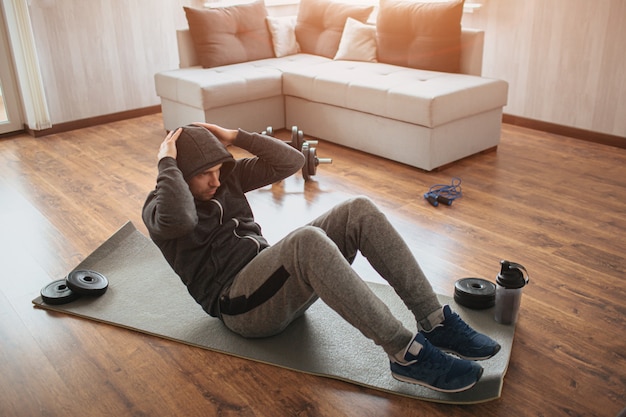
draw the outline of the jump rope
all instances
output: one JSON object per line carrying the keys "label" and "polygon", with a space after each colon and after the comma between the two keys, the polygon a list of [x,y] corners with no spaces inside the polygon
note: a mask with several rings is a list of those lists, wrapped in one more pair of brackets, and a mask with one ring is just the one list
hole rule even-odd
{"label": "jump rope", "polygon": [[424,198],[433,206],[437,207],[440,203],[448,206],[452,205],[453,201],[461,197],[462,197],[461,179],[457,177],[454,177],[449,185],[443,184],[436,184],[431,186],[428,191],[424,194]]}

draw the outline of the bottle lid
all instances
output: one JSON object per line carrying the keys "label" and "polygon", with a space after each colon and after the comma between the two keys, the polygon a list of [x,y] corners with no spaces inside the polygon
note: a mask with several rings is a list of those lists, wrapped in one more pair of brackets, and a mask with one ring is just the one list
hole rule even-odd
{"label": "bottle lid", "polygon": [[529,277],[525,267],[519,264],[507,261],[508,260],[501,260],[501,270],[496,279],[496,283],[504,288],[515,289],[524,287],[529,281]]}

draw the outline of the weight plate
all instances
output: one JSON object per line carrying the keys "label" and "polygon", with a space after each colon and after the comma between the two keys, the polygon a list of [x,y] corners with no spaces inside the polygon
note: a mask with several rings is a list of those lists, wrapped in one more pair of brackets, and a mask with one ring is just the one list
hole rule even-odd
{"label": "weight plate", "polygon": [[305,158],[305,162],[302,168],[302,175],[305,181],[309,181],[316,173],[317,164],[316,163],[316,148],[310,147],[309,142],[303,142],[302,152]]}
{"label": "weight plate", "polygon": [[299,150],[301,150],[305,141],[304,139],[304,135],[302,130],[298,130],[297,135],[296,149]]}
{"label": "weight plate", "polygon": [[108,287],[108,281],[105,276],[95,271],[89,270],[74,270],[66,278],[68,287],[73,291],[82,295],[99,296],[105,293]]}
{"label": "weight plate", "polygon": [[66,279],[62,279],[54,281],[42,288],[40,293],[43,301],[47,304],[54,305],[66,304],[75,300],[81,295],[73,291],[67,286]]}
{"label": "weight plate", "polygon": [[455,285],[454,298],[457,303],[463,306],[474,309],[486,309],[495,305],[495,292],[496,288],[495,284],[487,280],[479,278],[464,278],[456,281]]}
{"label": "weight plate", "polygon": [[307,163],[308,171],[309,175],[312,176],[316,175],[317,163],[317,159],[316,148],[314,147],[309,147],[309,152],[307,156],[308,160],[308,165]]}
{"label": "weight plate", "polygon": [[302,149],[303,139],[303,135],[301,130],[300,132],[297,126],[292,126],[291,142],[290,143],[291,146],[299,151],[303,150]]}

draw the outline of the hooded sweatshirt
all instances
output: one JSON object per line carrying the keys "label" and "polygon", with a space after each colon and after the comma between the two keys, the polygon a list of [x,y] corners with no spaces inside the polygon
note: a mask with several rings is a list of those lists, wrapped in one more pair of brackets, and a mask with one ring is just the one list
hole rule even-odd
{"label": "hooded sweatshirt", "polygon": [[[304,160],[302,153],[280,140],[259,134],[239,130],[233,145],[250,152],[254,157],[235,160],[222,143],[208,130],[199,126],[185,126],[176,142],[177,158],[166,157],[159,160],[156,187],[148,196],[143,207],[142,217],[152,239],[159,248],[167,261],[186,286],[192,297],[212,316],[219,317],[218,302],[221,292],[229,285],[240,270],[261,251],[269,246],[254,218],[246,197],[246,192],[277,182],[295,173],[303,166]],[[202,202],[194,199],[187,182],[191,177],[221,163],[220,186],[211,200]]]}

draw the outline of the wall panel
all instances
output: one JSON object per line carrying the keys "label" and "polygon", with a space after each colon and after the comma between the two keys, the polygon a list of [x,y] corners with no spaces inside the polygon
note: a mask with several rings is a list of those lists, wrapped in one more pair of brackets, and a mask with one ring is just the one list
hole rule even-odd
{"label": "wall panel", "polygon": [[201,0],[31,0],[30,10],[40,63],[53,124],[72,121],[157,105],[161,103],[155,93],[153,76],[155,72],[173,68],[178,65],[175,29],[186,26],[182,5],[201,6]]}
{"label": "wall panel", "polygon": [[463,25],[485,29],[485,41],[483,75],[507,80],[510,84],[509,103],[503,111],[508,114],[551,123],[618,136],[626,137],[626,55],[624,47],[626,43],[626,0],[602,0],[598,1],[578,0],[483,0],[483,7],[474,13],[464,15]]}

